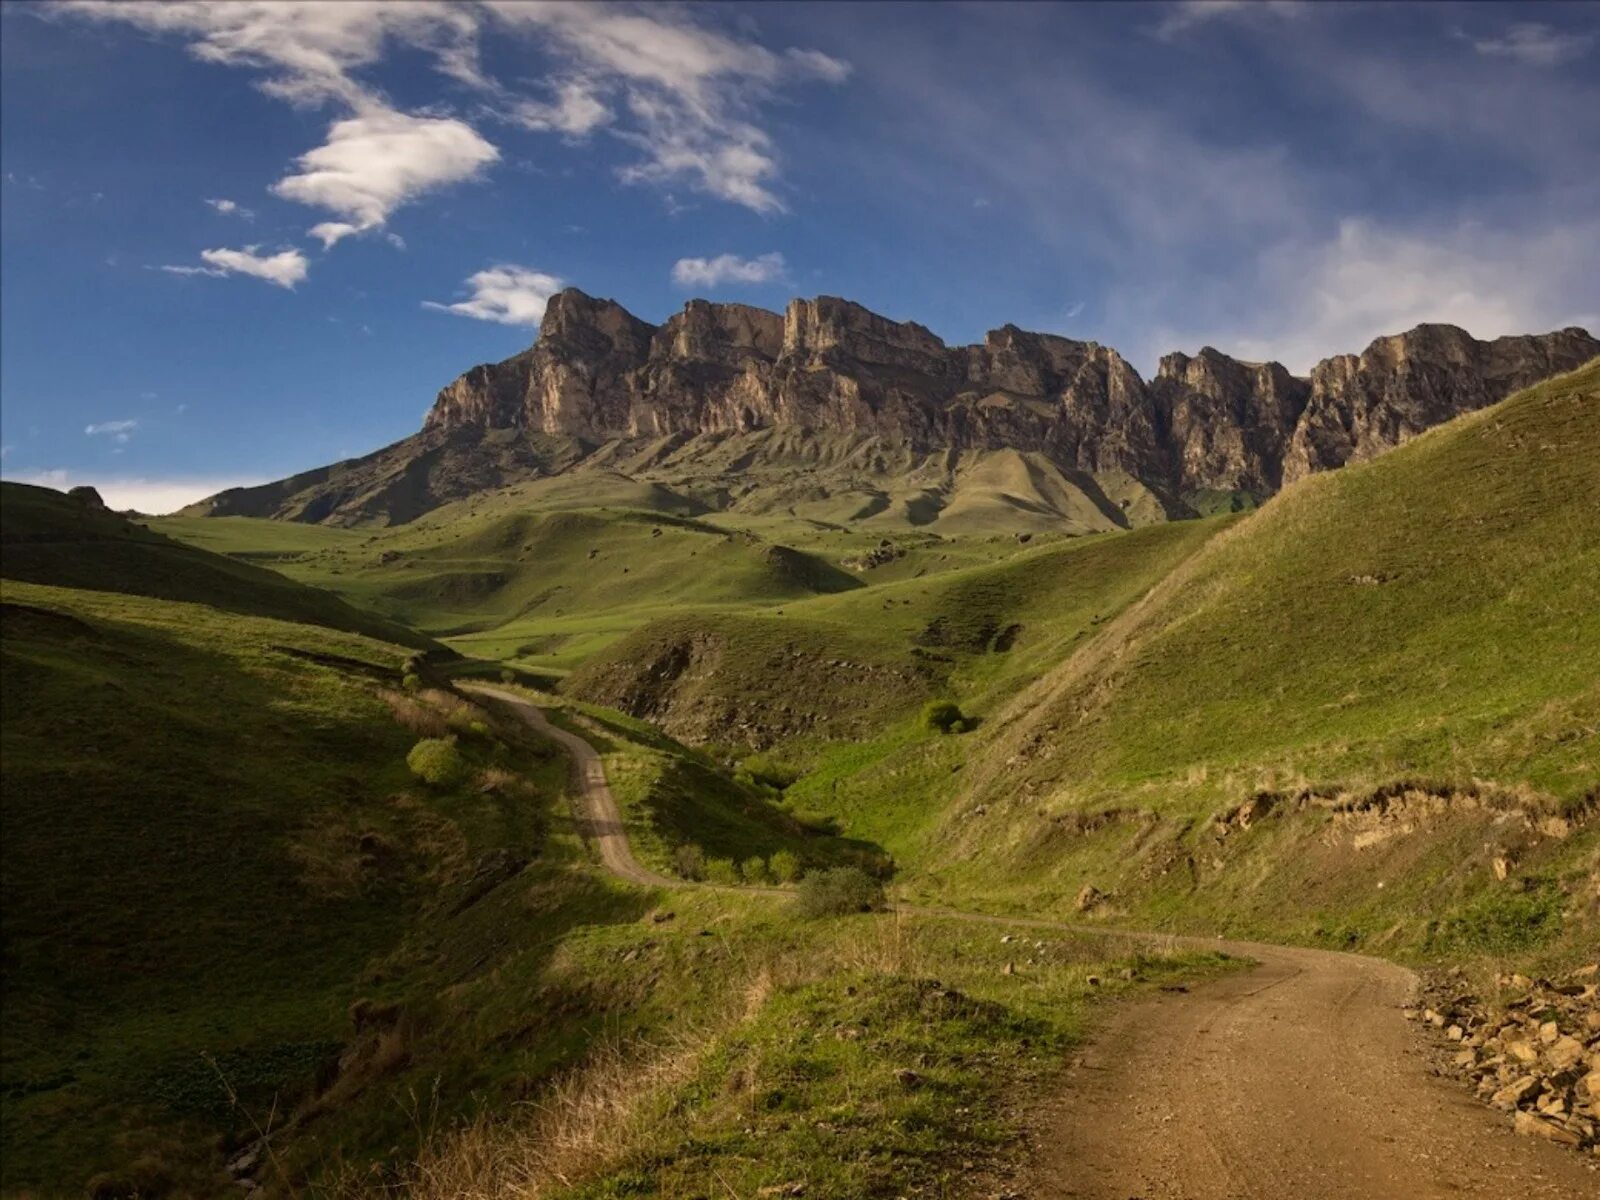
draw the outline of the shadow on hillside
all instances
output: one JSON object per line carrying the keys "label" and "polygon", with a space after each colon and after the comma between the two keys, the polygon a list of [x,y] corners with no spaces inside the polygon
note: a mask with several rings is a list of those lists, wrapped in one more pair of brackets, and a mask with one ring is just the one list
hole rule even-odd
{"label": "shadow on hillside", "polygon": [[892,856],[878,843],[841,834],[834,818],[795,811],[779,800],[775,790],[735,779],[706,754],[683,745],[650,726],[591,710],[576,718],[567,715],[562,723],[585,737],[601,755],[627,752],[630,744],[645,747],[665,757],[640,805],[645,823],[664,846],[697,845],[709,859],[729,859],[738,864],[752,857],[766,858],[785,850],[812,867],[854,863],[882,876],[892,872]]}

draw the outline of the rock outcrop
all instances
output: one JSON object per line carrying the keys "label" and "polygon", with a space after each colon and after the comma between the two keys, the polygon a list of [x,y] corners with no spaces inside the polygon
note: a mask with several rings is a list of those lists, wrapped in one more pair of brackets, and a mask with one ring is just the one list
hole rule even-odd
{"label": "rock outcrop", "polygon": [[1557,982],[1514,974],[1497,976],[1498,1003],[1490,1005],[1462,987],[1464,981],[1458,974],[1431,982],[1425,1006],[1407,1010],[1406,1016],[1438,1031],[1446,1041],[1448,1068],[1475,1088],[1478,1097],[1509,1115],[1516,1133],[1548,1140],[1600,1159],[1600,964],[1590,963]]}
{"label": "rock outcrop", "polygon": [[696,300],[658,327],[640,320],[615,303],[568,289],[550,300],[539,337],[531,348],[501,363],[476,366],[441,390],[420,434],[368,457],[264,487],[225,493],[198,507],[200,511],[359,521],[368,493],[386,496],[386,519],[405,520],[430,506],[495,483],[495,463],[513,464],[503,483],[570,466],[607,443],[733,435],[772,429],[857,436],[900,454],[1008,450],[1041,455],[1061,471],[1135,479],[1176,516],[1192,510],[1189,501],[1223,495],[1261,499],[1298,477],[1373,456],[1436,424],[1600,355],[1600,343],[1582,329],[1480,342],[1455,327],[1431,325],[1375,341],[1363,354],[1325,359],[1303,380],[1276,363],[1243,363],[1213,349],[1166,356],[1148,384],[1113,348],[1003,325],[977,345],[950,347],[919,324],[889,320],[845,299],[795,299],[783,315],[748,306]]}

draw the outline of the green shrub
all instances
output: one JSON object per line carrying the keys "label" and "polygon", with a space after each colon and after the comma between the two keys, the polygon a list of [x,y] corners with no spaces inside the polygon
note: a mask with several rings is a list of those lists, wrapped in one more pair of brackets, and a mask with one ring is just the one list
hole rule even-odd
{"label": "green shrub", "polygon": [[789,811],[792,818],[806,833],[822,836],[836,836],[841,833],[842,828],[837,818],[832,815],[808,810],[794,809]]}
{"label": "green shrub", "polygon": [[834,867],[826,870],[808,873],[800,881],[796,903],[801,914],[808,917],[822,917],[874,911],[883,907],[884,897],[882,885],[861,869],[854,867]]}
{"label": "green shrub", "polygon": [[946,734],[954,732],[964,732],[967,726],[966,720],[960,708],[953,700],[935,700],[928,703],[923,709],[922,722],[926,729]]}
{"label": "green shrub", "polygon": [[741,881],[738,866],[730,859],[710,859],[705,862],[705,879],[712,883],[722,885],[738,885]]}
{"label": "green shrub", "polygon": [[700,846],[692,843],[679,844],[674,850],[673,858],[674,867],[679,876],[689,881],[697,881],[705,879],[705,856]]}
{"label": "green shrub", "polygon": [[752,884],[762,884],[770,882],[766,860],[760,856],[750,856],[740,866],[741,873],[745,882]]}
{"label": "green shrub", "polygon": [[402,676],[402,688],[409,693],[415,693],[421,690],[422,686],[422,680],[417,674],[408,672]]}
{"label": "green shrub", "polygon": [[516,676],[515,672],[508,668],[500,670],[499,677],[501,682],[508,685],[516,683]]}
{"label": "green shrub", "polygon": [[800,860],[793,852],[781,850],[774,853],[769,860],[768,873],[776,882],[785,884],[794,882],[801,877],[802,867]]}
{"label": "green shrub", "polygon": [[781,792],[789,787],[800,778],[801,772],[796,768],[776,761],[763,753],[745,758],[740,765],[740,773],[755,783],[764,785]]}
{"label": "green shrub", "polygon": [[432,786],[449,787],[461,782],[467,772],[467,764],[453,739],[437,738],[427,738],[417,742],[407,756],[407,764],[413,774]]}

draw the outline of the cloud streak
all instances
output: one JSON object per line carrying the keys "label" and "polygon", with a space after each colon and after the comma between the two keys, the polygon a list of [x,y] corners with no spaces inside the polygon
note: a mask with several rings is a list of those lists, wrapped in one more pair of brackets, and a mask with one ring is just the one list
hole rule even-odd
{"label": "cloud streak", "polygon": [[[618,171],[623,182],[685,187],[756,211],[771,214],[786,209],[776,187],[780,166],[769,135],[759,124],[759,110],[787,86],[806,83],[841,84],[852,74],[850,65],[813,48],[790,47],[780,52],[715,28],[691,8],[620,3],[514,3],[501,0],[430,0],[297,4],[266,0],[65,0],[48,14],[130,24],[147,32],[183,38],[196,59],[257,71],[261,91],[301,107],[342,107],[348,118],[334,124],[327,143],[301,157],[298,172],[274,185],[280,196],[329,208],[343,218],[311,231],[328,246],[351,234],[380,226],[395,208],[437,186],[472,178],[499,154],[465,119],[404,114],[359,77],[397,47],[425,53],[439,73],[481,97],[488,117],[577,140],[604,128],[640,153]],[[535,41],[551,67],[531,91],[512,88],[492,77],[481,64],[481,42],[492,31]]]}
{"label": "cloud streak", "polygon": [[1597,43],[1596,32],[1564,32],[1538,22],[1519,22],[1511,24],[1500,36],[1469,39],[1480,55],[1510,59],[1525,65],[1539,67],[1556,67],[1586,56]]}
{"label": "cloud streak", "polygon": [[773,282],[784,279],[786,266],[782,253],[774,252],[747,259],[731,254],[723,254],[710,259],[701,257],[679,259],[672,268],[672,281],[682,287],[715,287],[725,283],[754,284]]}
{"label": "cloud streak", "polygon": [[508,264],[500,264],[475,273],[465,282],[470,294],[467,299],[453,303],[423,302],[424,308],[506,325],[536,327],[542,321],[549,298],[566,286],[559,277],[532,268]]}
{"label": "cloud streak", "polygon": [[202,250],[201,257],[205,266],[163,265],[160,270],[177,275],[222,277],[239,274],[261,279],[290,291],[307,278],[309,265],[305,255],[297,249],[286,249],[271,255],[258,254],[256,245],[242,249],[217,248]]}
{"label": "cloud streak", "polygon": [[138,419],[122,419],[88,424],[85,428],[85,434],[92,437],[107,436],[119,444],[125,444],[130,441],[133,433],[139,426]]}

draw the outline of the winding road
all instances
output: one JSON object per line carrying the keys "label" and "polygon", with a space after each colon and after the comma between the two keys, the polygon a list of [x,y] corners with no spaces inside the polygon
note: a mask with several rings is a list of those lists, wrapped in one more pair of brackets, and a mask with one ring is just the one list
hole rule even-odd
{"label": "winding road", "polygon": [[[1177,994],[1114,1007],[1069,1070],[1064,1085],[1029,1123],[1033,1152],[1022,1195],[1031,1200],[1591,1200],[1600,1199],[1600,1171],[1569,1150],[1513,1134],[1503,1116],[1475,1101],[1457,1082],[1431,1074],[1426,1051],[1398,1011],[1415,995],[1417,977],[1401,966],[1370,957],[1267,944],[1151,935],[1167,942],[1248,956],[1259,966]],[[472,689],[506,704],[570,753],[585,824],[608,871],[631,884],[679,888],[685,884],[643,868],[633,854],[598,752],[584,739],[549,722],[536,706],[510,692],[474,684]],[[907,915],[956,918],[1000,925],[1082,932],[1069,923],[901,905]]]}

